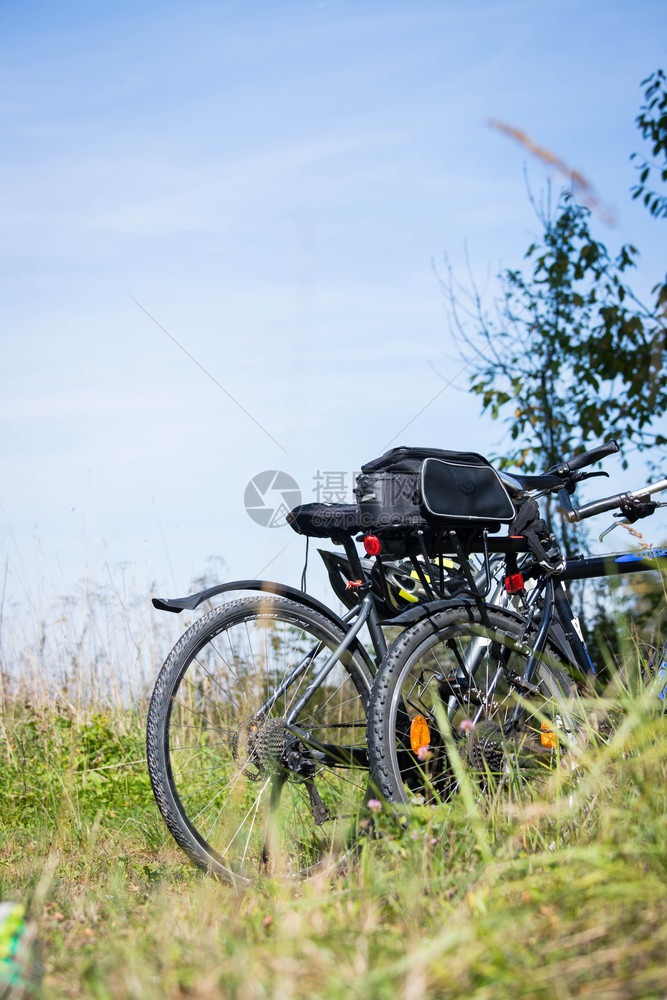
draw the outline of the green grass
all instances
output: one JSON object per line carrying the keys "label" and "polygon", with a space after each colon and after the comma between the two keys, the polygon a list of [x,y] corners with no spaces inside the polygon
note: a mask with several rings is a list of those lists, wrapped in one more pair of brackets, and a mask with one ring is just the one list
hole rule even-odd
{"label": "green grass", "polygon": [[640,700],[629,704],[622,724],[608,743],[586,749],[574,774],[557,776],[543,798],[509,803],[462,796],[439,810],[419,809],[399,817],[385,807],[349,873],[299,884],[271,881],[239,893],[192,870],[170,839],[155,807],[144,763],[144,709],[84,708],[5,697],[3,702],[0,730],[0,897],[26,903],[38,928],[44,967],[42,997],[233,998],[443,998],[642,998],[667,996],[667,848],[667,729],[664,716],[648,713]]}

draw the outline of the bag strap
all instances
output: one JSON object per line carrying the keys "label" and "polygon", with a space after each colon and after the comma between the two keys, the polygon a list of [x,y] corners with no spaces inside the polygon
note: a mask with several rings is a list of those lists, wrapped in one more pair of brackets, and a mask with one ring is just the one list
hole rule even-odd
{"label": "bag strap", "polygon": [[[530,551],[540,565],[550,573],[561,573],[565,569],[566,560],[555,543],[546,523],[540,516],[539,507],[536,501],[531,498],[523,502],[509,528],[509,536],[525,536]],[[552,551],[552,555],[548,553],[542,541],[550,542],[549,547]]]}

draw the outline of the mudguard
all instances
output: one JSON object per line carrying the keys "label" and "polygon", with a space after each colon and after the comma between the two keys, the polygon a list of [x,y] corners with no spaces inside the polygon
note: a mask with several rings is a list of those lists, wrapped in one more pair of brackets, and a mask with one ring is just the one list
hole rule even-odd
{"label": "mudguard", "polygon": [[475,605],[474,599],[462,596],[454,598],[420,602],[413,605],[393,618],[382,621],[381,625],[403,625],[407,626],[426,617],[430,617],[436,612],[456,607]]}
{"label": "mudguard", "polygon": [[[182,598],[152,598],[152,603],[155,609],[177,613],[187,610],[193,610],[201,604],[219,594],[234,591],[258,591],[285,597],[320,614],[344,632],[348,631],[349,626],[334,612],[321,601],[294,587],[265,580],[242,580],[214,585],[199,592]],[[360,642],[356,638],[351,646],[365,662],[373,676],[377,670],[368,653]]]}
{"label": "mudguard", "polygon": [[[475,607],[473,598],[461,597],[447,600],[441,600],[416,604],[391,620],[383,621],[382,625],[397,625],[407,627],[415,622],[431,616],[440,611],[456,607]],[[565,662],[575,666],[577,661],[560,622],[555,618],[549,631],[549,640],[562,656]],[[525,623],[524,617],[511,608],[488,604],[487,608],[510,617],[520,623]],[[535,626],[539,625],[540,618],[536,615]]]}

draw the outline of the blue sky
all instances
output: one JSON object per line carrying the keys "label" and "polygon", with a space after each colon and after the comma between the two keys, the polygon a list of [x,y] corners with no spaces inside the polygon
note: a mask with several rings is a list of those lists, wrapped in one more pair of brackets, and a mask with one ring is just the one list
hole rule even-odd
{"label": "blue sky", "polygon": [[544,167],[487,124],[489,117],[512,123],[584,174],[618,219],[614,229],[597,220],[597,235],[613,246],[630,239],[642,250],[638,286],[647,289],[664,273],[664,232],[627,194],[634,177],[628,155],[640,145],[634,122],[641,99],[640,80],[666,61],[667,13],[664,3],[578,2],[260,2],[22,4],[6,0],[0,9],[3,249],[0,536],[9,592],[17,602],[68,592],[81,578],[102,578],[108,566],[133,565],[145,586],[180,593],[218,557],[225,558],[229,578],[256,574],[298,583],[303,547],[289,529],[256,526],[242,507],[245,484],[262,469],[285,469],[311,500],[317,471],[353,471],[393,442],[486,451],[499,449],[502,428],[479,415],[476,402],[454,387],[441,391],[459,368],[432,262],[442,268],[445,253],[463,279],[467,246],[472,273],[491,296],[500,266],[517,266],[538,225],[526,196],[524,168],[536,193],[550,180]]}

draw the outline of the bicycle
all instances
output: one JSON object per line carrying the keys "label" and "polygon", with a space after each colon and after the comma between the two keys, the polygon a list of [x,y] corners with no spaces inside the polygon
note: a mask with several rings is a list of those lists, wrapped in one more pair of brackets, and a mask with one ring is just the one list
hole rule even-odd
{"label": "bicycle", "polygon": [[[477,590],[455,600],[428,602],[397,617],[396,624],[407,626],[390,647],[373,686],[369,709],[368,738],[372,780],[379,793],[392,803],[440,802],[455,792],[459,782],[450,765],[453,747],[484,789],[512,781],[520,784],[560,757],[584,725],[578,694],[597,688],[594,668],[565,588],[566,581],[660,569],[657,561],[667,556],[667,549],[568,559],[560,565],[554,555],[549,566],[542,558],[517,567],[517,554],[525,549],[525,537],[506,538],[506,591],[519,607],[489,603]],[[616,508],[629,522],[651,515],[659,505],[648,498],[667,488],[667,479],[636,490],[607,497],[574,508],[570,498],[577,482],[592,474],[579,471],[619,449],[613,441],[549,469],[541,483],[532,482],[533,496],[556,492],[567,517],[573,523]],[[504,480],[519,505],[528,497],[525,479],[505,476]],[[663,670],[656,694],[664,703],[667,675]],[[478,532],[469,549],[486,545]]]}
{"label": "bicycle", "polygon": [[[258,876],[282,873],[293,877],[309,875],[329,857],[344,857],[356,840],[369,796],[366,715],[372,680],[387,648],[382,625],[431,592],[416,555],[411,561],[391,560],[384,565],[359,555],[353,538],[364,530],[357,504],[304,504],[292,511],[288,518],[294,530],[307,537],[327,538],[342,545],[346,556],[321,550],[333,590],[348,610],[342,617],[302,590],[268,581],[244,580],[216,585],[182,599],[153,598],[155,608],[176,613],[194,609],[222,594],[240,591],[243,595],[206,613],[183,634],[168,656],[155,683],[147,718],[147,760],[155,800],[172,836],[193,864],[217,877],[242,886]],[[446,589],[453,593],[462,584],[453,561],[438,567]],[[371,654],[358,637],[363,627],[368,631]]]}

